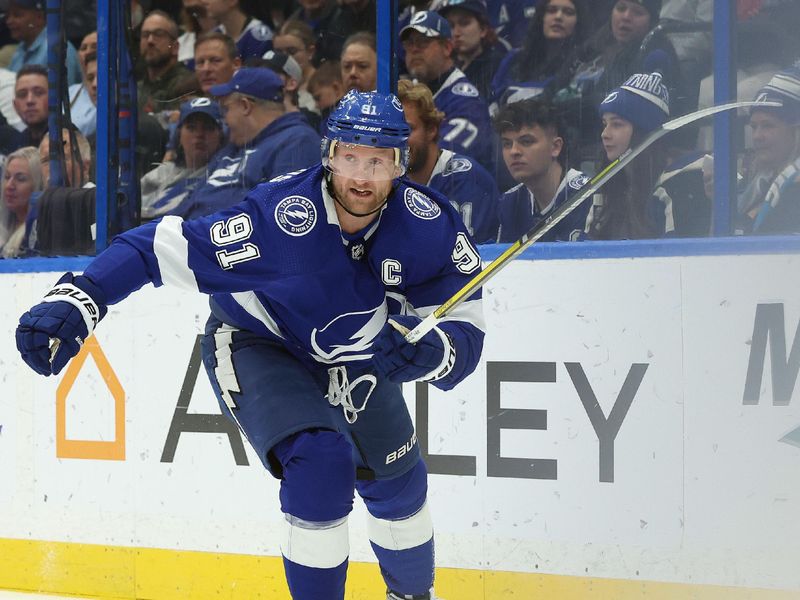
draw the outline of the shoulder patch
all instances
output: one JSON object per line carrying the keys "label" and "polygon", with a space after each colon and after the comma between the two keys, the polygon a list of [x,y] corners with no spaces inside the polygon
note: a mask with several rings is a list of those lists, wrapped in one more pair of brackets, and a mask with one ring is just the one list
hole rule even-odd
{"label": "shoulder patch", "polygon": [[576,190],[579,190],[587,184],[590,180],[590,178],[584,174],[582,174],[577,176],[568,182],[568,186]]}
{"label": "shoulder patch", "polygon": [[451,88],[452,93],[456,95],[468,97],[478,97],[479,93],[478,89],[471,83],[467,81],[462,81],[454,84]]}
{"label": "shoulder patch", "polygon": [[437,218],[441,213],[440,207],[432,200],[422,193],[410,187],[405,190],[404,197],[404,202],[409,211],[417,217],[424,220],[431,220]]}
{"label": "shoulder patch", "polygon": [[272,39],[272,32],[270,28],[266,25],[263,24],[252,28],[250,32],[255,40],[263,42]]}
{"label": "shoulder patch", "polygon": [[446,163],[445,167],[442,172],[442,176],[445,177],[455,173],[466,172],[470,171],[472,168],[472,163],[468,158],[462,157],[454,157]]}
{"label": "shoulder patch", "polygon": [[278,203],[275,209],[274,214],[275,221],[282,230],[291,236],[298,237],[306,234],[312,230],[317,221],[317,214],[315,206],[308,198],[302,196],[294,195],[285,198]]}

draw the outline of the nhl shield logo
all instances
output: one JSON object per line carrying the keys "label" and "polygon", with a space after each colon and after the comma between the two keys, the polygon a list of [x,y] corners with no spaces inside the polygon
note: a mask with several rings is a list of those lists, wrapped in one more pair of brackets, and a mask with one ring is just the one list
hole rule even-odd
{"label": "nhl shield logo", "polygon": [[441,209],[435,202],[420,192],[412,188],[406,188],[404,196],[405,204],[410,212],[419,218],[426,220],[433,220],[441,214]]}
{"label": "nhl shield logo", "polygon": [[301,196],[290,196],[280,201],[276,207],[274,214],[275,220],[278,225],[283,231],[292,236],[301,236],[306,234],[313,228],[317,221],[317,215],[316,208],[310,200]]}

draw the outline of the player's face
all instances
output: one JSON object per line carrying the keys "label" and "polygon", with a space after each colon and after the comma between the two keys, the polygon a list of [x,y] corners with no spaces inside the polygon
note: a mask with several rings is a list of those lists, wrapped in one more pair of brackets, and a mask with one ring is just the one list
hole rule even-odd
{"label": "player's face", "polygon": [[604,113],[602,117],[602,123],[603,127],[601,135],[602,144],[608,160],[612,161],[616,159],[620,156],[630,147],[633,134],[633,126],[631,122],[614,113]]}
{"label": "player's face", "polygon": [[635,40],[642,40],[651,27],[651,21],[649,12],[638,3],[626,0],[619,0],[615,5],[612,11],[611,22],[611,26],[613,35],[617,42],[626,43]]}
{"label": "player's face", "polygon": [[18,78],[15,87],[15,94],[13,102],[16,111],[24,123],[29,126],[42,124],[47,120],[48,114],[47,106],[48,84],[47,78],[39,74],[31,73]]}
{"label": "player's face", "polygon": [[221,147],[222,133],[211,118],[201,113],[188,116],[180,129],[180,142],[188,168],[197,169],[208,163],[209,159]]}
{"label": "player's face", "polygon": [[331,171],[333,187],[338,200],[350,211],[357,214],[367,214],[379,207],[386,199],[391,189],[393,179],[399,175],[395,166],[395,151],[390,148],[379,148],[340,143],[336,146],[334,156],[328,167]]}
{"label": "player's face", "polygon": [[377,67],[377,60],[376,53],[368,46],[352,42],[342,53],[341,61],[342,79],[347,90],[354,89],[361,92],[367,92],[376,89]]}
{"label": "player's face", "polygon": [[407,32],[403,39],[402,44],[406,54],[405,61],[407,69],[411,76],[423,82],[433,81],[448,69],[451,61],[452,44],[449,40],[428,37],[414,30]]}
{"label": "player's face", "polygon": [[547,173],[560,154],[563,143],[562,139],[538,125],[525,126],[518,130],[502,132],[501,138],[503,157],[506,165],[515,181],[527,183],[533,182]]}
{"label": "player's face", "polygon": [[452,41],[454,50],[458,55],[471,57],[480,53],[482,41],[486,35],[487,31],[486,27],[482,25],[473,12],[457,8],[451,8],[447,13],[447,19],[450,24],[452,33]]}
{"label": "player's face", "polygon": [[222,41],[212,39],[195,46],[195,71],[202,91],[207,94],[212,86],[228,82],[233,76],[238,66],[239,61],[230,57]]}
{"label": "player's face", "polygon": [[409,160],[408,171],[410,175],[421,170],[426,165],[431,147],[436,138],[437,132],[428,129],[420,117],[418,107],[410,102],[404,102],[404,108],[405,118],[409,125],[411,132],[408,140],[409,152]]}
{"label": "player's face", "polygon": [[571,0],[550,0],[545,9],[545,14],[543,20],[543,34],[546,39],[551,40],[561,40],[569,38],[573,34],[577,21],[577,12],[575,6]]}
{"label": "player's face", "polygon": [[792,126],[777,116],[768,112],[760,110],[752,113],[749,124],[752,132],[752,143],[756,160],[760,167],[771,169],[781,168],[791,161],[797,151],[796,142],[797,144],[798,126]]}

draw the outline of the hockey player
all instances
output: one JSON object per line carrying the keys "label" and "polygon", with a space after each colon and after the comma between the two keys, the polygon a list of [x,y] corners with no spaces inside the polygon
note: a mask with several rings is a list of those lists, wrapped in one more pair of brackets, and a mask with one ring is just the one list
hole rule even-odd
{"label": "hockey player", "polygon": [[392,600],[433,598],[433,529],[426,501],[427,475],[401,391],[401,382],[426,381],[443,390],[451,389],[475,368],[483,345],[480,291],[415,345],[408,344],[387,319],[409,328],[463,286],[480,267],[480,259],[457,213],[440,194],[400,179],[407,167],[409,129],[396,96],[350,91],[330,116],[320,165],[257,186],[238,206],[189,222],[172,215],[123,233],[79,275],[65,274],[41,302],[21,317],[16,342],[24,360],[40,375],[58,374],[107,312],[107,308],[147,283],[178,285],[211,295],[211,312],[202,346],[204,363],[222,411],[237,423],[270,473],[280,479],[280,500],[285,519],[281,546],[288,584],[294,600],[343,600],[348,557],[348,518],[356,489],[367,505],[369,536]]}

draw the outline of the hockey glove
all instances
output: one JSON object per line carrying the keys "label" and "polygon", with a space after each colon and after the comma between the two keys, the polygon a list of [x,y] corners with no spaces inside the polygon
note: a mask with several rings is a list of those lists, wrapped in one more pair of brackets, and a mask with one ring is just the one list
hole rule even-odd
{"label": "hockey glove", "polygon": [[[435,381],[447,375],[455,364],[455,350],[449,335],[435,327],[414,345],[406,341],[403,333],[399,332],[391,323],[387,322],[373,343],[373,363],[377,373],[395,383],[414,381]],[[421,318],[410,316],[393,316],[390,320],[410,331],[420,322]]]}
{"label": "hockey glove", "polygon": [[46,294],[42,302],[21,316],[16,332],[16,340],[17,348],[25,362],[36,372],[43,375],[58,374],[71,358],[78,353],[83,342],[92,332],[97,323],[105,316],[107,309],[103,292],[86,277],[66,273],[51,291]]}

